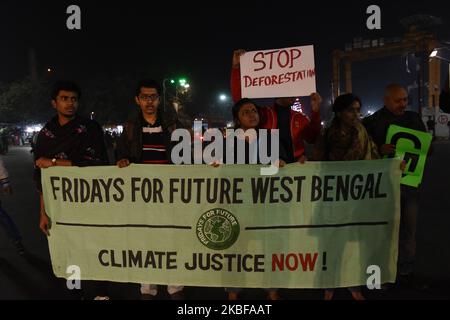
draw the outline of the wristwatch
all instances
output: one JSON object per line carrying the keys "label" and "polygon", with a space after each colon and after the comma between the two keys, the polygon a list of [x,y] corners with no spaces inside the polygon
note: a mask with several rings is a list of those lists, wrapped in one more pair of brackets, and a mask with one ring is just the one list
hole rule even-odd
{"label": "wristwatch", "polygon": [[54,157],[51,161],[53,166],[56,166],[57,165],[56,161],[58,160],[55,158]]}

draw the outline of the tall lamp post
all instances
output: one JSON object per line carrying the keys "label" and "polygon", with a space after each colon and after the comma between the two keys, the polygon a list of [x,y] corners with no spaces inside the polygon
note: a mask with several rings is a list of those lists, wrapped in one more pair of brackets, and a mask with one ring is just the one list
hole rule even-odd
{"label": "tall lamp post", "polygon": [[[446,47],[441,47],[443,48],[435,48],[431,53],[429,57],[431,59],[438,59],[442,61],[444,61],[448,63],[448,68],[449,72],[448,76],[449,82],[447,83],[450,83],[450,60],[439,55],[439,50],[442,49],[450,50],[450,49]],[[435,107],[434,114],[435,112],[434,119],[436,125],[436,120],[438,120],[439,112],[441,111],[440,108],[442,105],[440,101],[439,106],[433,106]]]}
{"label": "tall lamp post", "polygon": [[450,79],[450,60],[440,56],[437,54],[439,53],[438,50],[443,49],[450,50],[450,49],[446,48],[447,47],[443,47],[441,48],[437,48],[433,50],[429,57],[432,58],[436,58],[440,60],[445,61],[448,63],[449,63],[449,81]]}
{"label": "tall lamp post", "polygon": [[429,57],[431,59],[436,58],[434,59],[439,59],[439,60],[447,62],[449,64],[448,67],[449,72],[448,76],[449,84],[450,82],[450,60],[441,56],[438,55],[440,49],[445,49],[450,51],[450,49],[446,47],[441,47],[443,48],[437,48],[433,50]]}

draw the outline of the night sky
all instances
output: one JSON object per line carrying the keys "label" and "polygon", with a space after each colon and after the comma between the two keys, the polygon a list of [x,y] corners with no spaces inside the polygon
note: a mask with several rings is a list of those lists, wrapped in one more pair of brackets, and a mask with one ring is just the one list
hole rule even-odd
{"label": "night sky", "polygon": [[[437,30],[440,40],[449,40],[450,11],[446,9],[443,1],[338,1],[333,4],[321,1],[311,1],[310,5],[303,1],[210,1],[210,5],[197,1],[187,1],[183,4],[169,0],[157,5],[155,1],[18,1],[0,2],[0,30],[1,38],[0,65],[0,82],[8,82],[21,79],[29,73],[28,60],[29,47],[35,48],[40,73],[45,73],[48,66],[54,70],[53,77],[71,79],[83,82],[96,77],[111,77],[121,76],[142,77],[146,76],[161,80],[165,77],[186,76],[192,86],[194,102],[197,106],[205,106],[222,92],[229,93],[229,75],[233,50],[240,48],[248,50],[270,49],[313,44],[315,48],[318,91],[326,98],[330,99],[331,65],[331,53],[333,49],[341,49],[355,37],[373,38],[402,36],[404,32],[399,20],[413,14],[429,14],[444,19],[444,25]],[[380,104],[382,91],[385,84],[395,81],[409,82],[403,57],[394,57],[355,64],[353,78],[354,92],[360,95],[366,104]],[[382,12],[382,31],[371,31],[366,28],[366,7],[371,4],[380,5]],[[69,31],[66,27],[66,8],[71,4],[80,5],[82,13],[82,31]]]}

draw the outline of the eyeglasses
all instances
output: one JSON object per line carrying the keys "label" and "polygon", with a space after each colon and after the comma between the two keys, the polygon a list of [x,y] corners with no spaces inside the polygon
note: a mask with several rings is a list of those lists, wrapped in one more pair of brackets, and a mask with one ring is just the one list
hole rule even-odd
{"label": "eyeglasses", "polygon": [[155,94],[151,95],[140,95],[139,98],[140,100],[145,101],[157,101],[155,100],[159,99],[159,95]]}

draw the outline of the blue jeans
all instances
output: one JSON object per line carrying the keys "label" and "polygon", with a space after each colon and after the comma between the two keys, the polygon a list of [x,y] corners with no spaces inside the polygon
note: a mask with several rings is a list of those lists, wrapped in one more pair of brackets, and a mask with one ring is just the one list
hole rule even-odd
{"label": "blue jeans", "polygon": [[17,227],[9,215],[5,212],[0,203],[0,225],[5,231],[8,237],[15,242],[20,241],[21,241],[21,236],[19,231]]}

